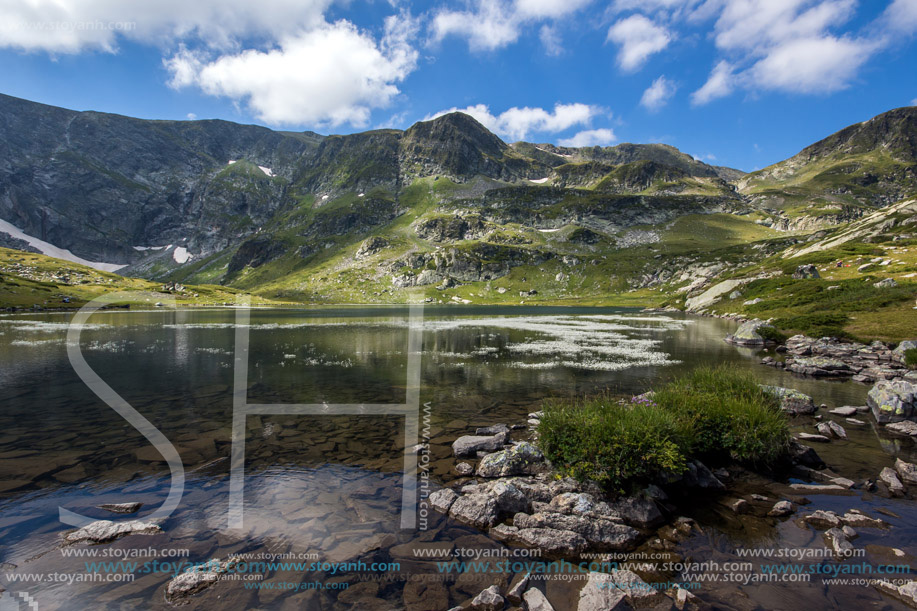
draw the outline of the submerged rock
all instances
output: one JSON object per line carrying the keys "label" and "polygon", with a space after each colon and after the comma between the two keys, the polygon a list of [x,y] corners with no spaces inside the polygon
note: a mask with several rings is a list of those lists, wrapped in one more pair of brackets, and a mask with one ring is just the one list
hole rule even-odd
{"label": "submerged rock", "polygon": [[210,587],[216,583],[239,562],[238,558],[233,557],[221,562],[217,559],[213,559],[176,576],[168,584],[166,588],[166,599],[170,602],[192,595]]}
{"label": "submerged rock", "polygon": [[124,514],[135,513],[142,507],[143,503],[139,502],[134,502],[130,503],[108,504],[99,505],[98,508],[115,513]]}

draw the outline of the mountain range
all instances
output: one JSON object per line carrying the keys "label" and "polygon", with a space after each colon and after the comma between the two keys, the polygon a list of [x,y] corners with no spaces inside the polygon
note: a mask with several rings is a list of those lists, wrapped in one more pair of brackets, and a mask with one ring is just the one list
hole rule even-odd
{"label": "mountain range", "polygon": [[[846,128],[806,148],[789,159],[753,173],[709,165],[665,144],[640,144],[579,148],[524,142],[506,143],[467,114],[450,113],[403,130],[383,129],[343,136],[281,131],[223,121],[151,121],[95,112],[76,112],[0,95],[0,246],[46,254],[124,276],[167,282],[220,285],[284,302],[399,302],[420,291],[428,301],[598,303],[612,298],[684,307],[716,281],[743,270],[747,278],[780,268],[775,259],[814,249],[846,231],[857,236],[853,241],[893,239],[903,246],[911,239],[907,201],[917,193],[917,107],[899,108]],[[857,223],[878,219],[884,232],[857,233]]]}

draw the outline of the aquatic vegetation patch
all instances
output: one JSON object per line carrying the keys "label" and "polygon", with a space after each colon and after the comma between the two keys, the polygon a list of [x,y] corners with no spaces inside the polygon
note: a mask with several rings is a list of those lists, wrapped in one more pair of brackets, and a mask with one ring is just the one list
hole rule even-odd
{"label": "aquatic vegetation patch", "polygon": [[631,486],[682,473],[692,458],[714,463],[736,461],[753,466],[771,465],[785,455],[790,439],[787,419],[775,397],[763,391],[753,376],[721,366],[700,368],[661,387],[653,393],[629,399],[618,399],[609,395],[573,400],[550,400],[545,402],[544,416],[539,425],[540,445],[545,454],[558,468],[579,479],[595,481],[613,490],[623,491]]}

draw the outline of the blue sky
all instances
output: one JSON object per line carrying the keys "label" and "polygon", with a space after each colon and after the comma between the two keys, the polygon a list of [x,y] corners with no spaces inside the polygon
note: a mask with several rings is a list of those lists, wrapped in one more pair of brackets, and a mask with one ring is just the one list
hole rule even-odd
{"label": "blue sky", "polygon": [[158,119],[217,118],[284,129],[309,129],[324,133],[345,133],[378,127],[403,127],[453,108],[468,111],[507,141],[524,140],[578,145],[665,141],[708,162],[751,170],[774,163],[838,129],[896,107],[917,104],[917,0],[469,0],[465,2],[411,2],[407,0],[134,0],[126,3],[107,0],[0,0],[0,92],[54,105]]}

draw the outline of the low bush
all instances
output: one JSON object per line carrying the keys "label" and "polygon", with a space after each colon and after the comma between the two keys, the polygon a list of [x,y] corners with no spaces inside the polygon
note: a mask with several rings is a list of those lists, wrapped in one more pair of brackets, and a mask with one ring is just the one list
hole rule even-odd
{"label": "low bush", "polygon": [[904,351],[904,361],[906,366],[911,369],[917,369],[917,349],[909,349]]}
{"label": "low bush", "polygon": [[688,460],[695,457],[712,463],[733,459],[753,466],[771,464],[786,453],[789,440],[788,424],[776,398],[762,390],[752,376],[722,366],[717,368],[701,368],[658,389],[650,398],[640,397],[629,400],[616,399],[608,395],[578,400],[554,400],[546,402],[539,430],[541,448],[558,469],[578,479],[595,481],[611,490],[623,491],[629,486],[650,481],[662,474],[679,474],[684,471]]}

